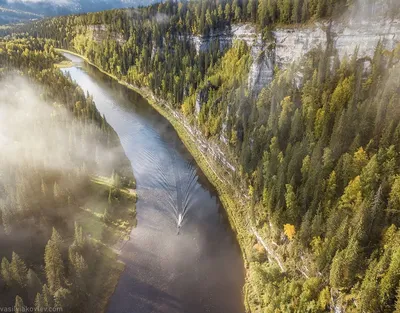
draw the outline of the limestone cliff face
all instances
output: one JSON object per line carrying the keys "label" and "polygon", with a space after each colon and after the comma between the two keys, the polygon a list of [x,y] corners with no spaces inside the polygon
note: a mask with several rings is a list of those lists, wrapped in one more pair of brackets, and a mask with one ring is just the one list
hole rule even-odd
{"label": "limestone cliff face", "polygon": [[347,22],[333,22],[332,24],[324,23],[317,23],[308,28],[302,29],[291,28],[283,29],[278,29],[273,32],[276,44],[276,63],[281,67],[285,67],[296,61],[310,50],[319,46],[326,48],[328,41],[331,40],[341,59],[346,56],[352,56],[358,47],[358,57],[372,57],[377,44],[381,41],[385,48],[391,50],[400,42],[400,20],[381,19],[380,21],[376,20],[368,21],[350,20]]}
{"label": "limestone cliff face", "polygon": [[273,78],[273,73],[275,62],[274,50],[271,47],[270,42],[266,42],[262,40],[261,34],[256,31],[255,27],[249,24],[243,24],[239,25],[232,25],[232,27],[223,31],[211,33],[209,36],[204,37],[196,36],[192,36],[191,39],[195,46],[197,51],[204,51],[208,50],[212,42],[218,42],[220,50],[224,50],[232,46],[232,45],[235,40],[243,40],[251,48],[252,64],[250,70],[248,81],[248,88],[254,91],[258,91],[271,82]]}
{"label": "limestone cliff face", "polygon": [[115,40],[118,44],[123,45],[126,41],[121,33],[113,32],[110,34],[108,30],[106,25],[102,24],[98,25],[87,25],[86,30],[92,35],[92,39],[99,44],[101,44],[103,40],[106,40],[107,38],[111,38]]}
{"label": "limestone cliff face", "polygon": [[306,26],[279,28],[272,32],[272,38],[265,41],[252,25],[234,25],[229,29],[212,34],[206,37],[190,37],[196,46],[197,51],[207,51],[212,41],[219,41],[220,49],[224,50],[231,46],[234,40],[244,40],[251,49],[252,63],[249,74],[248,81],[249,89],[257,93],[274,79],[274,67],[285,68],[297,61],[308,52],[317,47],[326,48],[329,41],[337,51],[339,58],[351,57],[358,48],[358,57],[372,57],[376,47],[380,41],[386,49],[393,50],[400,41],[400,19],[389,17],[387,9],[383,3],[380,7],[369,8],[369,12],[365,12],[360,8],[355,8],[345,16],[332,22],[319,22]]}
{"label": "limestone cliff face", "polygon": [[[358,58],[365,58],[366,71],[370,63],[368,59],[373,57],[375,49],[380,41],[386,50],[394,50],[400,43],[400,19],[390,16],[390,9],[385,0],[372,7],[356,6],[339,19],[333,21],[317,22],[304,26],[293,26],[282,28],[278,28],[272,31],[268,39],[263,39],[261,34],[250,24],[234,25],[229,29],[213,33],[206,37],[193,36],[190,38],[195,45],[198,52],[208,50],[211,44],[218,43],[221,50],[231,47],[235,40],[244,40],[250,48],[252,60],[248,76],[248,88],[252,93],[257,94],[273,80],[275,67],[283,69],[287,68],[295,62],[301,62],[302,56],[314,49],[320,47],[324,50],[330,42],[340,58],[350,57],[357,51]],[[197,93],[195,108],[196,116],[200,111],[203,103],[207,102],[207,92],[203,90]],[[222,128],[219,138],[219,145],[224,146],[229,142],[225,131],[227,118],[222,123]],[[296,79],[296,84],[303,84],[300,74]],[[226,115],[233,114],[228,103]],[[226,158],[222,154],[217,159]],[[229,167],[229,171],[235,171],[233,167]],[[224,163],[229,164],[228,159]]]}
{"label": "limestone cliff face", "polygon": [[[190,38],[195,45],[198,52],[208,50],[211,44],[219,44],[220,50],[224,50],[232,46],[234,40],[243,40],[250,48],[252,62],[248,76],[248,88],[253,94],[257,94],[273,80],[275,67],[284,69],[296,62],[301,62],[302,56],[314,49],[320,47],[324,50],[330,42],[340,58],[350,57],[357,51],[358,58],[365,58],[365,70],[369,69],[370,61],[379,42],[381,42],[385,49],[392,50],[400,43],[400,19],[390,16],[391,9],[386,1],[375,2],[374,6],[356,5],[340,18],[333,21],[318,22],[305,26],[292,26],[284,28],[278,28],[272,31],[268,39],[263,39],[261,34],[250,24],[233,25],[230,29],[213,33],[205,37],[194,36]],[[203,103],[207,102],[207,92],[203,90],[197,93],[195,108],[196,116],[200,111]],[[223,125],[219,140],[222,144],[226,144],[227,140],[225,132],[226,121],[223,121]],[[303,78],[299,75],[296,79],[295,83],[301,86]]]}
{"label": "limestone cliff face", "polygon": [[386,49],[393,50],[400,42],[400,19],[391,16],[391,12],[395,5],[390,6],[390,1],[377,1],[372,5],[367,6],[360,3],[355,5],[341,17],[331,22],[319,22],[306,26],[297,27],[293,26],[286,28],[279,28],[273,31],[273,39],[275,46],[275,57],[272,61],[280,68],[284,68],[299,60],[309,51],[320,46],[323,49],[327,47],[328,43],[332,43],[333,48],[336,49],[339,58],[350,57],[356,52],[359,58],[372,58],[375,50],[380,41]]}

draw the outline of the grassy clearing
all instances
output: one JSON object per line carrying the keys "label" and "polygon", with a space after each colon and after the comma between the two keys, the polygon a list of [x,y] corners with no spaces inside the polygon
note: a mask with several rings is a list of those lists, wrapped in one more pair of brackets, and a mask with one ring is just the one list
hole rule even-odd
{"label": "grassy clearing", "polygon": [[71,61],[65,60],[59,63],[55,64],[55,67],[60,68],[68,68],[73,66],[75,64]]}
{"label": "grassy clearing", "polygon": [[[83,219],[85,222],[87,218],[87,213],[91,217],[92,221],[86,223],[95,238],[109,244],[115,244],[115,238],[128,238],[132,227],[136,226],[136,208],[135,204],[137,200],[137,195],[135,190],[123,187],[117,188],[111,178],[100,176],[93,176],[91,179],[91,188],[90,192],[92,196],[82,209],[85,213]],[[104,216],[106,211],[110,205],[110,191],[112,199],[112,217],[105,221]]]}
{"label": "grassy clearing", "polygon": [[137,195],[136,190],[123,187],[119,187],[115,186],[111,178],[102,176],[93,176],[91,180],[92,180],[92,182],[99,186],[103,186],[103,187],[108,189],[113,188],[118,188],[121,193],[126,199],[131,200],[136,202],[137,200]]}

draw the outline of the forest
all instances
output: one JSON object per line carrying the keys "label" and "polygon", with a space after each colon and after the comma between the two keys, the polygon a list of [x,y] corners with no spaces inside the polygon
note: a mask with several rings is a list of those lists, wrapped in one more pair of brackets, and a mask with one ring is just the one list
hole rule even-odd
{"label": "forest", "polygon": [[7,308],[14,307],[15,312],[26,312],[26,308],[34,308],[36,312],[103,312],[123,269],[123,264],[119,263],[112,248],[125,239],[135,221],[135,182],[131,166],[114,131],[97,110],[92,99],[55,66],[64,59],[54,49],[54,41],[28,38],[11,40],[0,40],[0,140],[2,147],[0,158],[0,254],[1,259],[0,274],[0,306]]}
{"label": "forest", "polygon": [[[379,43],[372,58],[359,57],[356,50],[352,56],[340,59],[332,44],[312,50],[301,61],[285,70],[275,68],[274,81],[256,94],[249,92],[246,82],[251,62],[250,48],[243,42],[237,42],[223,51],[216,36],[211,42],[207,51],[197,51],[191,38],[198,35],[209,36],[236,23],[252,23],[263,35],[263,40],[269,40],[273,27],[299,23],[303,25],[319,19],[329,19],[343,12],[352,1],[275,0],[235,1],[168,1],[137,10],[118,10],[49,19],[13,29],[14,37],[46,38],[54,41],[54,46],[71,50],[86,57],[97,66],[121,80],[138,87],[147,88],[180,112],[211,141],[225,141],[227,154],[234,158],[239,168],[233,180],[238,189],[245,184],[250,203],[244,209],[255,227],[272,248],[280,266],[259,245],[254,235],[244,249],[248,257],[246,297],[248,310],[252,312],[328,312],[341,307],[347,312],[400,312],[400,87],[400,45],[389,51]],[[391,14],[398,16],[399,12],[394,4]],[[11,35],[7,29],[2,35]]]}

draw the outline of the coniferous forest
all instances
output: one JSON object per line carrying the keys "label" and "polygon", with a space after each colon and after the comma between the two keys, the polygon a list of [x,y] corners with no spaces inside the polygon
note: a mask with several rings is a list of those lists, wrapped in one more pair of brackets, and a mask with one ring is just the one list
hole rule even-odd
{"label": "coniferous forest", "polygon": [[[316,21],[335,19],[353,5],[353,1],[337,0],[234,0],[230,1],[169,1],[138,9],[116,10],[47,19],[1,31],[5,38],[0,43],[0,60],[3,67],[2,76],[8,75],[8,65],[19,69],[27,78],[42,85],[41,100],[52,103],[54,108],[69,111],[73,118],[61,122],[77,124],[69,138],[69,149],[84,143],[86,132],[92,135],[94,124],[100,127],[99,145],[119,145],[106,122],[97,112],[91,99],[53,68],[53,64],[62,59],[53,47],[70,50],[83,56],[99,68],[124,82],[153,94],[167,104],[211,142],[219,144],[237,169],[227,177],[223,188],[234,203],[231,211],[246,264],[245,306],[251,312],[400,312],[400,45],[388,50],[381,41],[377,44],[371,57],[360,56],[357,49],[349,56],[340,57],[333,44],[311,50],[297,62],[286,68],[275,67],[273,80],[258,92],[250,92],[247,82],[252,61],[251,48],[241,39],[224,49],[217,36],[236,24],[252,24],[267,43],[276,27],[304,27]],[[92,261],[89,251],[98,249],[94,241],[85,239],[79,226],[66,225],[64,214],[72,214],[79,204],[79,195],[69,188],[70,180],[78,180],[89,189],[92,162],[76,163],[73,174],[47,172],[38,174],[40,165],[28,162],[19,168],[7,168],[13,174],[13,181],[2,189],[9,195],[3,205],[1,218],[5,236],[12,236],[15,218],[9,214],[17,214],[22,223],[45,225],[42,237],[50,239],[46,245],[44,261],[25,261],[19,254],[7,252],[1,267],[3,285],[10,298],[48,305],[47,294],[51,294],[62,306],[70,296],[78,302],[86,300],[78,288],[84,288],[86,296],[93,286],[84,282]],[[129,174],[118,172],[126,163],[113,166],[106,176],[121,177],[122,187],[130,182]],[[212,38],[206,50],[197,50],[193,38]],[[399,18],[400,13],[397,1],[389,1],[391,19]],[[29,192],[42,195],[37,203],[30,206]],[[31,166],[32,178],[19,174]],[[52,214],[43,211],[44,203],[51,204]],[[117,188],[108,192],[113,197],[120,197]],[[114,209],[104,215],[119,214]],[[68,207],[69,213],[56,211]],[[95,304],[88,302],[85,309]],[[56,89],[65,92],[53,94]]]}
{"label": "coniferous forest", "polygon": [[1,259],[1,289],[0,306],[7,308],[14,306],[15,312],[25,312],[27,306],[39,312],[98,312],[104,310],[105,303],[104,295],[112,293],[123,266],[117,262],[115,254],[109,247],[125,236],[127,228],[135,223],[135,196],[126,188],[134,188],[134,179],[130,165],[121,147],[117,136],[97,110],[90,96],[86,96],[80,88],[55,67],[63,59],[55,52],[52,41],[34,39],[0,40],[1,136],[2,152],[0,156]]}

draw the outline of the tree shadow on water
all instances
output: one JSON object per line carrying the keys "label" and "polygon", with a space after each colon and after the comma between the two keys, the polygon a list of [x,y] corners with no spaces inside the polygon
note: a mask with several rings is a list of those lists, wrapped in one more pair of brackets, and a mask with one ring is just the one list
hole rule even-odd
{"label": "tree shadow on water", "polygon": [[[178,300],[164,291],[145,282],[139,280],[133,277],[129,277],[129,279],[124,279],[124,281],[120,281],[116,291],[111,300],[107,312],[110,313],[178,313],[182,313],[183,310]],[[121,288],[126,288],[125,292],[121,291],[117,291]],[[128,274],[124,271],[124,275],[132,276]],[[128,284],[127,280],[131,281]]]}

